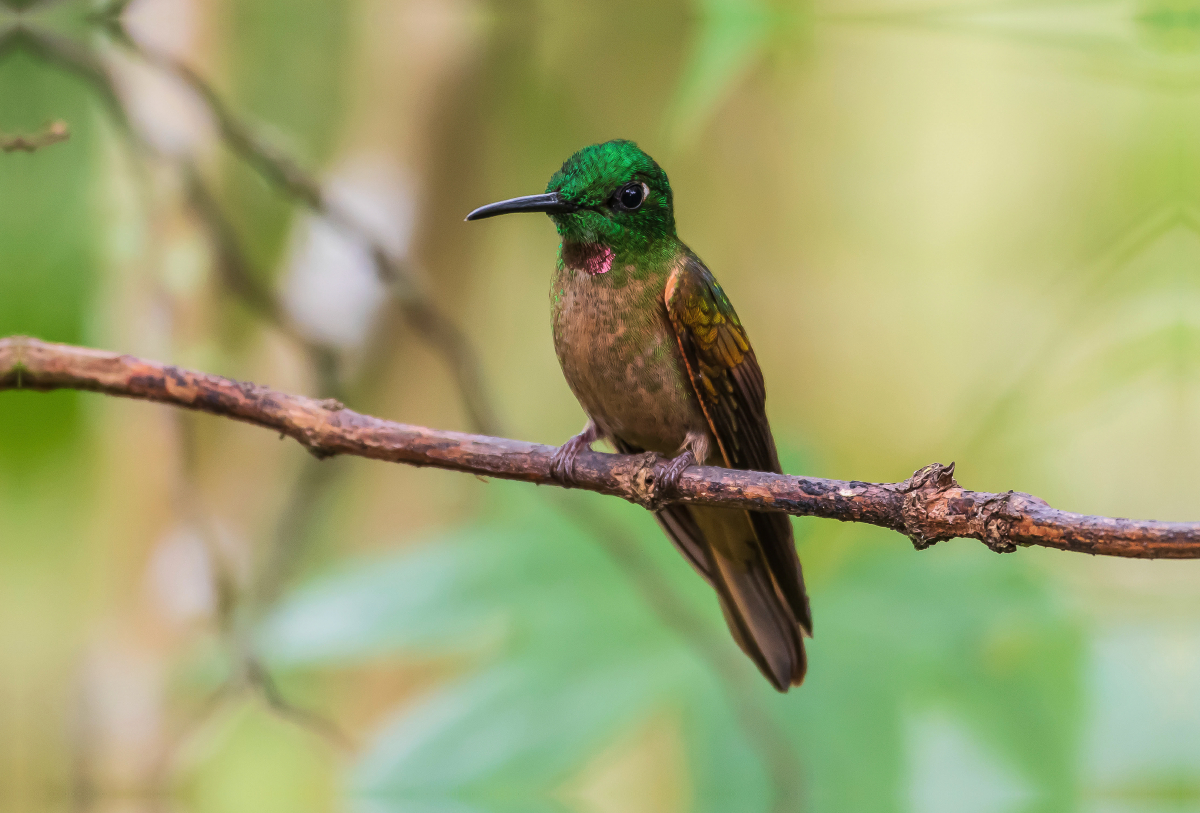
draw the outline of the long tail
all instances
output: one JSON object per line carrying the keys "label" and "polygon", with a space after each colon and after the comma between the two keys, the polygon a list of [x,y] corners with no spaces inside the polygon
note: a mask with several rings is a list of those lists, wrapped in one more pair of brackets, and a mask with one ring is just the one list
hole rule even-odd
{"label": "long tail", "polygon": [[[778,691],[784,692],[803,681],[807,666],[802,634],[812,635],[812,619],[789,519],[782,514],[730,510],[676,504],[655,513],[660,526],[689,563],[715,590],[732,637]],[[621,453],[632,454],[643,450],[615,437],[612,442]]]}
{"label": "long tail", "polygon": [[[775,574],[774,563],[766,551],[783,549],[794,551],[790,523],[774,523],[764,528],[756,516],[744,511],[675,505],[659,513],[659,522],[685,556],[716,590],[728,626],[734,639],[778,691],[784,692],[804,680],[806,661],[802,635],[812,627],[798,561],[793,553],[784,574]],[[787,534],[785,539],[760,540],[760,534],[781,531]]]}

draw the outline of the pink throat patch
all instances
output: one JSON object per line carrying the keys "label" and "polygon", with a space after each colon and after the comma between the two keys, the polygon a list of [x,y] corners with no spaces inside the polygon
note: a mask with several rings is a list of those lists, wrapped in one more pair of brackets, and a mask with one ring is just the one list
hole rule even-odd
{"label": "pink throat patch", "polygon": [[609,247],[598,244],[567,243],[563,247],[563,261],[568,267],[584,271],[593,276],[607,273],[611,268],[614,258],[614,253]]}

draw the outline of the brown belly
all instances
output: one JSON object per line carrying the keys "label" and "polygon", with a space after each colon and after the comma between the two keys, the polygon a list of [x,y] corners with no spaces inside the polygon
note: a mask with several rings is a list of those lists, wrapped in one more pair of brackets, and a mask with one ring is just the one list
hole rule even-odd
{"label": "brown belly", "polygon": [[556,278],[552,298],[555,347],[566,380],[585,411],[605,433],[649,451],[671,456],[678,452],[688,431],[707,431],[707,425],[688,380],[680,352],[654,280],[634,281],[616,289],[583,273],[565,269]]}

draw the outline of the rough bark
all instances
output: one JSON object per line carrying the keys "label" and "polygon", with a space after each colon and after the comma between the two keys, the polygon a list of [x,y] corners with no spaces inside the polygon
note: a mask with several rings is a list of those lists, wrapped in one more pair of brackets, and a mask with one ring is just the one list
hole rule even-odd
{"label": "rough bark", "polygon": [[[929,464],[896,484],[845,481],[695,466],[685,471],[674,494],[659,493],[655,482],[656,468],[663,460],[655,455],[618,455],[584,451],[577,459],[573,486],[621,498],[650,509],[672,502],[748,508],[876,525],[906,534],[919,549],[955,537],[974,538],[1000,553],[1031,545],[1086,553],[1137,558],[1200,558],[1200,523],[1175,523],[1089,516],[1054,509],[1037,497],[1017,492],[995,493],[966,491],[953,479],[954,465]],[[45,390],[67,388],[154,401],[244,421],[290,436],[318,457],[343,454],[548,485],[563,485],[549,474],[554,446],[405,425],[354,412],[335,401],[322,401],[134,357],[22,337],[0,338],[0,389]]]}

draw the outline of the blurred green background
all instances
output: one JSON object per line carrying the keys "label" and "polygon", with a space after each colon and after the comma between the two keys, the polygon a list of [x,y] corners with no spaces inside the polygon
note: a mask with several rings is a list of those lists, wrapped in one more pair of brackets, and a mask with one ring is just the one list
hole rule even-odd
{"label": "blurred green background", "polygon": [[[36,151],[0,154],[0,331],[117,350],[343,401],[355,409],[406,422],[470,431],[488,414],[470,409],[425,315],[440,309],[477,353],[494,432],[558,444],[584,423],[552,353],[546,297],[557,239],[540,216],[463,224],[472,207],[536,191],[574,149],[616,136],[635,139],[671,173],[680,233],[717,273],[751,333],[769,386],[768,407],[788,472],[891,482],[932,461],[955,462],[967,488],[1028,491],[1071,511],[1172,520],[1200,520],[1200,2],[1196,0],[695,0],[691,2],[480,2],[461,0],[138,0],[113,5],[9,0],[0,14],[0,133],[25,136],[63,119],[71,139]],[[998,557],[976,542],[950,541],[918,554],[902,536],[862,526],[803,520],[796,527],[817,621],[806,685],[777,696],[730,641],[713,598],[641,509],[600,497],[352,459],[312,460],[295,444],[226,420],[81,393],[0,393],[0,809],[281,813],[477,813],[509,811],[1200,811],[1200,597],[1195,563],[1103,560],[1036,549]],[[304,184],[278,182],[288,160],[314,176],[335,217],[306,205]],[[380,281],[370,247],[382,248],[401,276]],[[183,65],[212,86],[208,102]]]}

